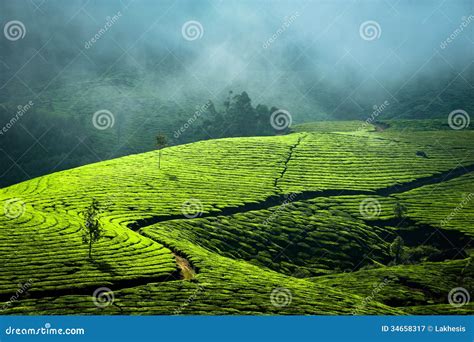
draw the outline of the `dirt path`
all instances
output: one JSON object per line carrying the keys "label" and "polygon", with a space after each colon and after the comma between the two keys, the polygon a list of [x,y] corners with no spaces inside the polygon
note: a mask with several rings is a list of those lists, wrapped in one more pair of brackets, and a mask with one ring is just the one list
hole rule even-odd
{"label": "dirt path", "polygon": [[292,157],[294,150],[298,147],[301,142],[306,136],[305,134],[304,136],[300,136],[297,141],[294,145],[290,146],[288,155],[284,163],[284,166],[279,177],[274,180],[274,187],[280,192],[282,192],[281,188],[278,186],[278,182],[283,179],[284,176],[288,168],[288,164],[290,161]]}
{"label": "dirt path", "polygon": [[176,262],[180,270],[180,274],[182,278],[182,279],[187,280],[193,279],[196,273],[194,269],[191,265],[189,261],[186,259],[173,253],[176,259]]}

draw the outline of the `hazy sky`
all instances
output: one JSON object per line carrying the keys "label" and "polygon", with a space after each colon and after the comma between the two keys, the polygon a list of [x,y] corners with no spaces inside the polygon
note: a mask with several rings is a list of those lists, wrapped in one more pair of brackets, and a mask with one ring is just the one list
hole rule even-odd
{"label": "hazy sky", "polygon": [[[346,99],[356,105],[366,103],[378,104],[385,99],[395,102],[400,91],[419,77],[446,78],[446,87],[452,80],[453,75],[459,74],[467,81],[472,81],[474,11],[472,1],[227,1],[153,1],[133,0],[111,1],[72,1],[27,0],[10,2],[2,1],[0,15],[3,25],[12,20],[21,21],[25,27],[25,37],[14,42],[2,39],[2,80],[16,79],[15,74],[32,89],[41,89],[52,86],[61,79],[70,76],[84,80],[101,77],[106,71],[132,69],[146,75],[142,81],[159,90],[162,95],[177,98],[196,91],[209,99],[221,97],[230,89],[247,90],[255,101],[277,99],[284,103],[305,103],[317,106],[316,98],[328,90],[341,89],[341,102]],[[191,21],[188,33],[182,26]],[[91,44],[91,39],[98,34],[100,38]],[[105,32],[100,33],[107,25],[111,23]]]}

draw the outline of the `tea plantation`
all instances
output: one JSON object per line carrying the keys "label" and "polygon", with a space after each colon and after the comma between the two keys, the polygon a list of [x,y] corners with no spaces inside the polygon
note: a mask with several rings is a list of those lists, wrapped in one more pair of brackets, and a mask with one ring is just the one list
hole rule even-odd
{"label": "tea plantation", "polygon": [[[351,315],[380,314],[393,315],[416,314],[473,314],[474,306],[468,302],[458,303],[451,292],[459,288],[473,296],[474,176],[474,132],[470,130],[451,130],[438,121],[391,121],[382,128],[356,121],[322,122],[295,126],[291,134],[269,137],[231,138],[197,142],[163,149],[159,168],[157,151],[123,157],[51,174],[1,189],[0,198],[3,208],[0,218],[0,314],[213,314],[338,314]],[[82,240],[84,220],[80,214],[93,200],[98,200],[101,210],[99,216],[105,233],[92,249],[93,259],[88,259],[88,246]]]}

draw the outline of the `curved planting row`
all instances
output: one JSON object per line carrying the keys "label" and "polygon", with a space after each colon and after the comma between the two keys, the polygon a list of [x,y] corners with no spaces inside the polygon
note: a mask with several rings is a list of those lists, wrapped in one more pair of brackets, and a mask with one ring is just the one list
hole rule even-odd
{"label": "curved planting row", "polygon": [[[23,284],[31,280],[31,286],[21,298],[8,306],[7,313],[113,313],[162,314],[185,313],[231,314],[240,313],[326,314],[375,313],[398,314],[406,312],[392,303],[375,300],[363,309],[358,307],[365,293],[361,291],[348,294],[345,287],[303,278],[324,274],[331,274],[390,264],[390,245],[399,233],[407,240],[409,251],[418,255],[417,263],[428,261],[421,246],[426,233],[436,228],[443,228],[442,233],[456,240],[455,247],[461,249],[466,236],[453,234],[472,233],[472,203],[464,205],[465,212],[449,220],[445,228],[435,225],[450,212],[462,192],[471,191],[472,175],[468,174],[443,182],[388,196],[375,196],[377,191],[473,163],[470,132],[418,132],[416,137],[407,133],[350,131],[340,126],[337,133],[298,133],[285,136],[221,139],[167,148],[163,150],[159,169],[157,151],[115,159],[41,177],[0,190],[0,198],[5,210],[0,219],[0,262],[2,269],[0,280],[0,299],[6,301]],[[99,200],[105,235],[93,248],[94,261],[87,260],[87,246],[82,241],[80,212],[90,204],[93,198]],[[174,280],[177,269],[176,254],[185,256],[199,272],[192,281]],[[109,286],[115,293],[115,304],[99,309],[91,299],[93,288]],[[316,190],[326,190],[313,199],[307,197],[282,210],[269,200],[294,193],[309,195]],[[137,222],[157,219],[159,223],[135,232],[127,228]],[[447,258],[439,233],[430,251],[438,249],[436,256]],[[361,203],[368,199],[375,207],[376,214],[368,218]],[[352,196],[339,196],[338,190],[352,190]],[[396,217],[395,208],[404,206],[403,217]],[[256,210],[238,213],[253,204]],[[223,216],[228,208],[234,208],[233,215]],[[417,137],[439,140],[418,141]],[[466,257],[466,251],[462,252],[457,258]],[[273,204],[260,208],[262,203]]]}
{"label": "curved planting row", "polygon": [[[464,133],[461,140],[455,131],[437,132],[438,137],[432,135],[435,133],[426,133],[426,139],[420,139],[420,134],[396,133],[391,134],[383,133],[348,134],[324,133],[313,133],[308,135],[293,152],[292,157],[288,164],[288,170],[278,184],[286,193],[313,190],[340,189],[370,191],[416,180],[416,179],[429,176],[464,165],[474,165],[474,155],[471,155],[474,144],[466,141],[473,140],[474,134],[470,132]],[[451,145],[444,145],[444,140],[449,140]]]}

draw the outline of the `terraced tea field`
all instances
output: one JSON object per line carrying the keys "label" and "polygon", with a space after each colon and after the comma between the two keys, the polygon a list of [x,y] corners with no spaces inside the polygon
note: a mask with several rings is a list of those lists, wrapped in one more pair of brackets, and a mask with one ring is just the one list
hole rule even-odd
{"label": "terraced tea field", "polygon": [[[473,314],[473,304],[453,305],[451,290],[461,288],[472,295],[474,215],[474,132],[469,130],[432,129],[441,123],[422,121],[391,123],[384,129],[363,126],[364,122],[350,121],[307,124],[296,126],[293,133],[283,136],[220,139],[164,148],[158,169],[158,151],[128,156],[51,174],[1,189],[0,198],[4,209],[0,218],[0,306],[3,314],[391,314]],[[83,219],[80,214],[93,200],[99,200],[104,235],[93,247],[93,259],[88,259],[88,247],[82,240]]]}

